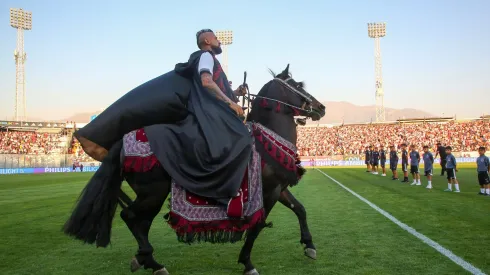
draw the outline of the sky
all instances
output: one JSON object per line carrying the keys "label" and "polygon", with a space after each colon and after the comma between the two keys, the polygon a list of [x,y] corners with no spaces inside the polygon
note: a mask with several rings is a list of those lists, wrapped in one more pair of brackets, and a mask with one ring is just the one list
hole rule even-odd
{"label": "sky", "polygon": [[27,111],[28,117],[44,119],[64,119],[76,113],[96,111],[106,107],[133,88],[155,77],[172,70],[176,63],[185,62],[196,48],[195,33],[202,28],[233,31],[233,44],[228,47],[229,68],[228,77],[236,85],[242,81],[244,70],[248,73],[247,81],[252,92],[258,92],[263,85],[271,79],[268,69],[279,72],[289,64],[294,78],[299,81],[305,81],[307,90],[320,101],[345,101],[360,105],[375,105],[374,58],[374,41],[367,36],[367,22],[387,22],[387,34],[381,41],[385,102],[385,107],[398,108],[416,108],[438,115],[456,115],[460,117],[476,117],[490,111],[490,0],[476,0],[385,1],[377,0],[340,1],[318,0],[291,1],[285,0],[214,1],[116,0],[91,0],[79,1],[57,0],[0,0],[0,120],[12,117],[14,110],[15,86],[15,65],[13,54],[16,44],[16,30],[9,25],[9,8],[14,7],[32,11],[33,29],[25,32],[25,50],[28,59],[25,64]]}

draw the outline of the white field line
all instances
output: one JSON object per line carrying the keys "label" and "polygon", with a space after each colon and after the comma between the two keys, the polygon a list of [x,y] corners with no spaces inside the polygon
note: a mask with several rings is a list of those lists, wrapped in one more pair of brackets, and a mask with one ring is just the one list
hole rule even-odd
{"label": "white field line", "polygon": [[418,232],[411,227],[403,223],[390,214],[385,211],[350,189],[319,169],[314,168],[319,172],[359,199],[374,209],[385,217],[393,222],[403,229],[411,234],[426,244],[430,246],[449,259],[472,274],[486,274],[479,269],[456,255],[452,252],[426,236]]}

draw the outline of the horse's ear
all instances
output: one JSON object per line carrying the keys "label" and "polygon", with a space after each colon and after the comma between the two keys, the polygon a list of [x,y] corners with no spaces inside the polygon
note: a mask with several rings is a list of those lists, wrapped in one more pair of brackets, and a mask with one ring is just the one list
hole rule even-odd
{"label": "horse's ear", "polygon": [[288,74],[289,76],[289,64],[288,64],[284,71],[283,70],[282,74],[287,76]]}

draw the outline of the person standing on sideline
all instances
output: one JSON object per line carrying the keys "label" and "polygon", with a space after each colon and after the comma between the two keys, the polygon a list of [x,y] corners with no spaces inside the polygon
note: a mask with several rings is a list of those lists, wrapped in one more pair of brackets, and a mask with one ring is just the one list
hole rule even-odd
{"label": "person standing on sideline", "polygon": [[489,186],[490,181],[489,177],[490,171],[490,163],[489,159],[485,154],[486,148],[482,146],[482,147],[479,148],[479,156],[476,161],[477,163],[477,167],[478,179],[480,187],[480,191],[479,195],[486,195],[486,196],[490,195],[490,191]]}
{"label": "person standing on sideline", "polygon": [[428,146],[424,146],[423,148],[424,152],[423,156],[424,164],[424,173],[428,180],[427,189],[432,189],[432,183],[431,185],[432,180],[433,170],[433,166],[434,158],[432,154],[429,150],[429,148]]}
{"label": "person standing on sideline", "polygon": [[402,169],[404,177],[403,181],[401,182],[406,183],[408,183],[409,182],[408,177],[408,152],[406,149],[407,146],[404,142],[402,145],[401,143],[402,151]]}
{"label": "person standing on sideline", "polygon": [[396,149],[394,145],[390,146],[390,169],[392,172],[393,173],[392,180],[398,180],[397,167],[399,159],[397,153]]}
{"label": "person standing on sideline", "polygon": [[371,158],[371,152],[369,148],[370,147],[366,147],[366,149],[364,153],[365,153],[365,163],[367,168],[366,172],[371,172],[371,167],[370,163],[371,161],[370,156]]}
{"label": "person standing on sideline", "polygon": [[378,174],[378,170],[379,160],[380,155],[378,149],[374,150],[370,148],[371,150],[371,160],[372,174],[376,175]]}
{"label": "person standing on sideline", "polygon": [[447,157],[446,153],[446,149],[444,146],[443,147],[439,141],[437,144],[437,149],[435,157],[436,159],[439,154],[440,158],[441,174],[441,176],[444,176],[444,174],[446,171],[446,157]]}
{"label": "person standing on sideline", "polygon": [[410,157],[410,165],[411,173],[413,177],[413,183],[410,185],[421,185],[420,179],[419,168],[420,159],[420,155],[418,151],[416,151],[415,145],[411,145],[410,148],[411,148]]}
{"label": "person standing on sideline", "polygon": [[386,175],[385,162],[386,164],[386,153],[383,145],[381,145],[379,150],[380,164],[380,165],[382,169],[382,176],[385,177]]}
{"label": "person standing on sideline", "polygon": [[448,183],[448,189],[444,190],[447,192],[452,192],[452,184],[454,184],[455,190],[454,192],[460,193],[459,184],[456,177],[456,172],[458,172],[457,167],[457,163],[455,158],[452,154],[452,147],[447,145],[446,150],[446,168]]}

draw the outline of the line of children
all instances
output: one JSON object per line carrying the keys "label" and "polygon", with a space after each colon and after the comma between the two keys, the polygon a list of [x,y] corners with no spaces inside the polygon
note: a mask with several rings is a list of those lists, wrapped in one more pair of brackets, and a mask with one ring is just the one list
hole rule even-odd
{"label": "line of children", "polygon": [[[402,182],[408,182],[408,170],[407,168],[410,156],[410,169],[413,179],[412,185],[421,185],[419,170],[419,166],[421,158],[419,153],[416,149],[414,145],[409,146],[411,150],[409,154],[406,149],[407,144],[401,144],[402,152],[402,169],[404,173],[404,178]],[[490,196],[490,159],[485,155],[486,147],[479,147],[479,156],[476,161],[477,165],[477,173],[480,190],[479,195]],[[460,193],[459,183],[456,176],[456,172],[458,172],[456,159],[452,153],[451,145],[444,148],[446,155],[445,162],[445,169],[447,173],[448,187],[445,191],[452,192],[454,187],[454,192]],[[371,170],[371,174],[378,174],[378,166],[381,162],[382,176],[386,176],[385,164],[386,162],[386,153],[382,144],[378,150],[373,150],[373,147],[366,148],[366,154],[369,158],[366,163]],[[429,146],[425,145],[423,148],[424,153],[422,157],[424,162],[424,175],[428,181],[426,188],[432,190],[432,182],[434,158],[433,154],[429,150]],[[393,144],[390,148],[390,169],[392,172],[392,180],[398,180],[397,168],[399,159],[396,148]]]}

